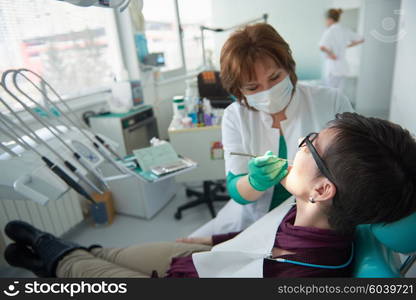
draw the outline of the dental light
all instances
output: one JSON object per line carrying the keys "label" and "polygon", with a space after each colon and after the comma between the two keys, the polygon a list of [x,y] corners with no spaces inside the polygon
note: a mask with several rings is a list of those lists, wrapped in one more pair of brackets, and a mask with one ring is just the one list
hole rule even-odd
{"label": "dental light", "polygon": [[85,7],[91,6],[95,6],[107,8],[113,8],[120,9],[120,12],[124,11],[128,6],[130,2],[130,0],[58,0],[56,1],[61,1],[69,3],[75,5]]}

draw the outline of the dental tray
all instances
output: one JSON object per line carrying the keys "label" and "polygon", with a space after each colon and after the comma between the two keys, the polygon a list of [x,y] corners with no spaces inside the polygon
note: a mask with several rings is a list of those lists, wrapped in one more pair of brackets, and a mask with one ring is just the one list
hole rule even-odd
{"label": "dental tray", "polygon": [[197,164],[196,163],[190,160],[191,159],[181,158],[179,161],[172,164],[163,165],[150,168],[150,171],[154,174],[160,177],[165,175],[185,169],[193,167]]}

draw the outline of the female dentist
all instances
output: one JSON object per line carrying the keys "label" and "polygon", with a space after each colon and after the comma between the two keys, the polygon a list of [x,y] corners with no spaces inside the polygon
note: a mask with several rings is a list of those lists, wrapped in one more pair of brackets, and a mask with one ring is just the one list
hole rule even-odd
{"label": "female dentist", "polygon": [[[286,159],[293,160],[296,151],[297,139],[312,131],[319,131],[339,112],[353,111],[348,99],[335,89],[297,83],[295,64],[289,46],[273,27],[263,23],[248,26],[232,34],[222,48],[220,61],[221,65],[221,78],[224,88],[239,100],[225,108],[222,124],[222,142],[224,147],[227,182],[227,189],[232,199],[221,209],[215,218],[191,234],[189,238],[178,239],[183,242],[191,242],[197,238],[227,232],[243,230],[291,196],[279,182],[286,174],[288,165]],[[259,155],[266,154],[253,159],[243,156],[231,155],[231,152]]]}
{"label": "female dentist", "polygon": [[346,58],[346,49],[360,44],[364,42],[364,39],[358,34],[339,24],[339,20],[342,13],[342,9],[329,9],[326,15],[326,22],[327,28],[319,42],[320,50],[326,54],[324,63],[323,76],[325,84],[330,87],[338,88],[342,91],[345,84],[345,78],[349,72],[349,67]]}

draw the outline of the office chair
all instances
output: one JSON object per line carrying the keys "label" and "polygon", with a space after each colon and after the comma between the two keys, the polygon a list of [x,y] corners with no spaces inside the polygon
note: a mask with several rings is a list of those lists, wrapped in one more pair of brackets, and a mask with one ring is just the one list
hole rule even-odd
{"label": "office chair", "polygon": [[200,204],[206,204],[210,211],[212,218],[215,218],[216,214],[213,205],[213,201],[227,201],[231,198],[227,195],[218,195],[219,192],[223,193],[226,191],[225,184],[225,180],[220,180],[216,181],[203,181],[203,191],[201,192],[192,189],[186,188],[186,196],[189,197],[196,196],[197,199],[186,204],[182,205],[178,207],[174,217],[178,220],[182,218],[182,211],[196,206]]}
{"label": "office chair", "polygon": [[[391,278],[404,277],[416,260],[416,213],[395,222],[386,225],[382,224],[368,224],[357,226],[355,241],[355,258],[353,270],[353,277],[382,277]],[[410,254],[402,264],[398,254]]]}
{"label": "office chair", "polygon": [[216,71],[204,71],[199,73],[197,77],[198,89],[200,99],[205,98],[209,99],[212,107],[215,108],[220,108],[224,109],[234,101],[232,96],[223,88],[220,77],[220,72]]}

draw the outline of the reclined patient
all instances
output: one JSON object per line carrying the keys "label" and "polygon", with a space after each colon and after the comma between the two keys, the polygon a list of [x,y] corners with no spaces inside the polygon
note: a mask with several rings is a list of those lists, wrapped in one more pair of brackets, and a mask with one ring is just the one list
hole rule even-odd
{"label": "reclined patient", "polygon": [[[42,277],[234,277],[346,277],[350,276],[353,262],[353,243],[355,227],[360,224],[385,222],[390,223],[416,212],[416,142],[407,130],[385,120],[364,117],[354,113],[339,114],[321,133],[312,133],[301,139],[298,152],[288,173],[281,182],[294,197],[277,207],[244,231],[203,238],[186,238],[173,242],[153,243],[121,248],[104,248],[95,244],[87,248],[58,238],[41,231],[22,221],[12,221],[7,224],[5,232],[15,243],[10,244],[5,251],[5,258],[10,265],[27,269]],[[276,161],[276,157],[271,155],[259,158],[266,166]],[[263,250],[271,255],[261,256]]]}

